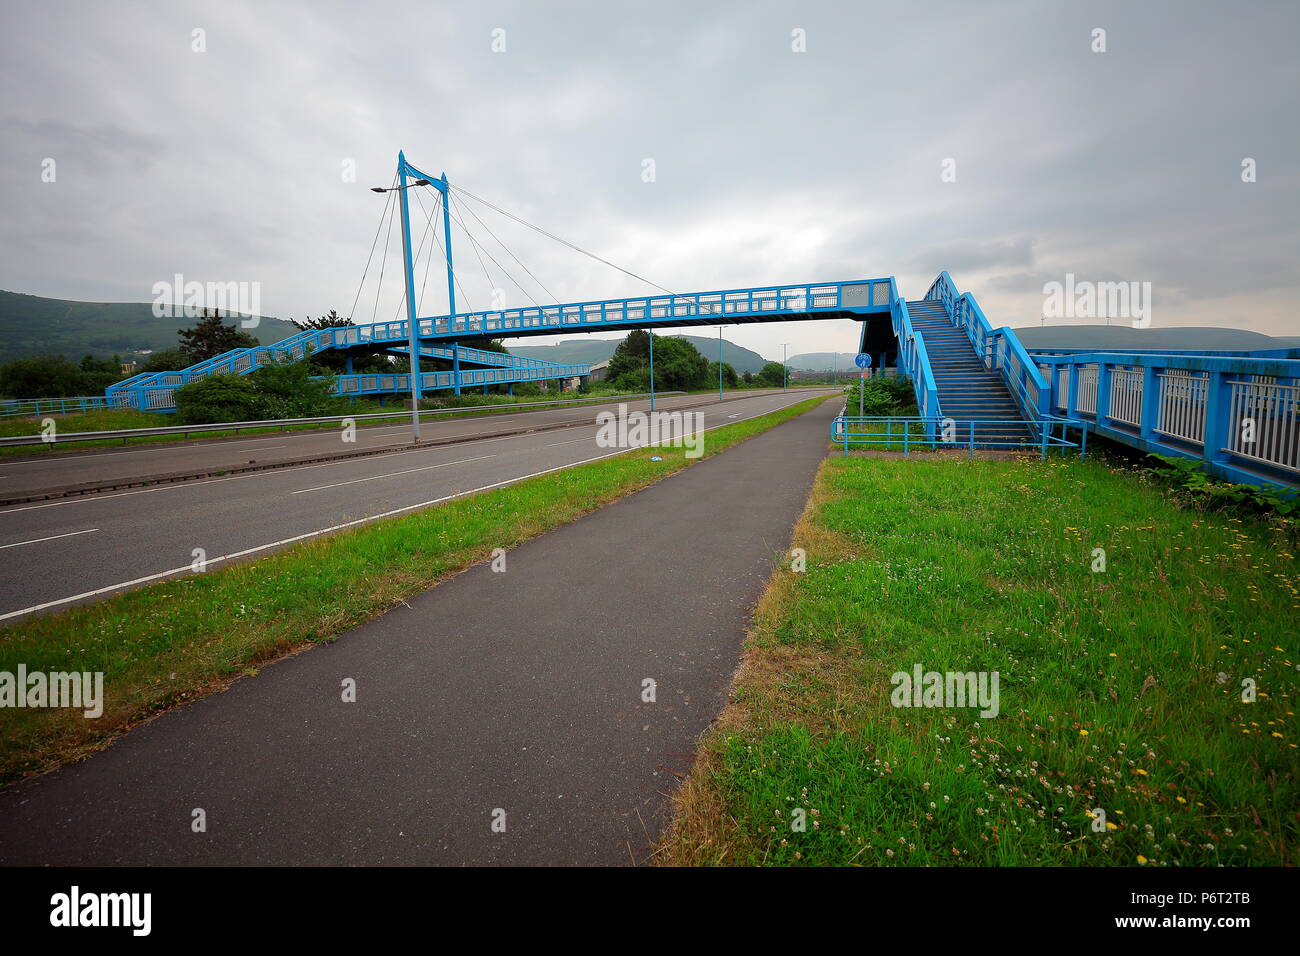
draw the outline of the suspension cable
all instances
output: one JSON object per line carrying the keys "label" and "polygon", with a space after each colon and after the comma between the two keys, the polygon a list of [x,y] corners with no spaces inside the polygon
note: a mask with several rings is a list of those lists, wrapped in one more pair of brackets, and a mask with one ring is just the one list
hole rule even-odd
{"label": "suspension cable", "polygon": [[[530,229],[567,247],[615,269],[674,297],[683,297],[677,293],[595,254],[588,251],[502,208],[458,186],[449,185],[450,188],[482,204]],[[712,305],[707,310],[713,312]]]}
{"label": "suspension cable", "polygon": [[[378,226],[361,280],[354,300],[354,304],[347,317],[350,321],[355,313],[363,286],[369,270],[380,233],[383,229],[384,219],[388,212],[389,207],[392,201],[393,194],[390,188],[386,193],[386,203],[380,217]],[[397,174],[394,174],[393,184],[395,185],[397,180]]]}
{"label": "suspension cable", "polygon": [[[532,279],[556,304],[560,304],[558,298],[553,294],[491,229],[475,211],[473,207],[467,204],[460,204],[460,208],[473,217],[492,237],[497,243]],[[526,297],[529,294],[525,292]]]}
{"label": "suspension cable", "polygon": [[[499,262],[486,248],[482,246],[482,252],[495,264],[505,277],[509,279],[527,299],[530,294],[522,286]],[[474,246],[477,255],[480,247],[479,243],[461,217],[453,209],[452,214]],[[483,264],[481,256],[479,256],[480,263],[486,273],[486,268]],[[458,203],[461,208],[465,208],[462,204]],[[489,275],[489,282],[491,285],[491,279]]]}
{"label": "suspension cable", "polygon": [[384,272],[386,268],[386,262],[390,240],[391,240],[393,220],[397,204],[392,203],[389,218],[389,226],[385,241],[385,250],[381,262],[381,269],[378,279],[375,303],[372,313],[372,324],[374,324],[377,318],[377,310],[380,294],[382,290],[382,283]]}

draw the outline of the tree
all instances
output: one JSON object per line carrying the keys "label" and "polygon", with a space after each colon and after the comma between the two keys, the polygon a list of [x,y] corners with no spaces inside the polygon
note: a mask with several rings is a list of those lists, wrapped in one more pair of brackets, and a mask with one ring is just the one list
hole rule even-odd
{"label": "tree", "polygon": [[289,322],[301,331],[346,327],[354,325],[352,319],[339,316],[335,310],[330,310],[328,315],[313,319],[309,315],[302,323],[290,318]]}
{"label": "tree", "polygon": [[83,374],[78,366],[67,359],[59,356],[35,356],[9,362],[0,367],[0,393],[7,397],[20,398],[70,397],[84,394],[82,388]]}
{"label": "tree", "polygon": [[753,384],[755,380],[753,373],[749,371],[746,371],[743,376],[743,382],[747,387]]}
{"label": "tree", "polygon": [[[722,376],[725,387],[736,387],[739,381],[739,378],[735,369],[728,363],[724,363],[722,367]],[[710,361],[708,365],[708,379],[711,386],[718,381],[718,363],[715,361]]]}
{"label": "tree", "polygon": [[119,356],[115,355],[110,359],[98,359],[88,353],[82,359],[79,365],[80,374],[78,384],[78,395],[95,395],[103,393],[109,386],[126,377],[121,370],[121,362]]}
{"label": "tree", "polygon": [[[655,387],[686,390],[704,388],[710,386],[709,361],[688,341],[679,337],[666,337],[654,336],[654,373]],[[608,378],[617,388],[632,389],[645,389],[649,384],[650,333],[635,329],[616,349],[610,361]],[[716,366],[711,381],[716,382]]]}
{"label": "tree", "polygon": [[249,334],[224,323],[217,309],[210,313],[204,308],[194,328],[177,330],[181,340],[180,349],[187,360],[187,365],[194,364],[238,348],[251,348],[259,344],[256,338]]}
{"label": "tree", "polygon": [[[649,333],[643,330],[633,330],[616,348],[610,360],[607,376],[608,380],[613,381],[625,375],[648,368],[650,339]],[[648,382],[648,376],[644,379]]]}
{"label": "tree", "polygon": [[179,371],[192,364],[179,349],[170,349],[152,353],[145,364],[137,369],[137,373],[148,372]]}
{"label": "tree", "polygon": [[758,374],[759,381],[772,386],[780,386],[784,384],[785,378],[784,366],[780,363],[776,362],[768,362],[762,368]]}

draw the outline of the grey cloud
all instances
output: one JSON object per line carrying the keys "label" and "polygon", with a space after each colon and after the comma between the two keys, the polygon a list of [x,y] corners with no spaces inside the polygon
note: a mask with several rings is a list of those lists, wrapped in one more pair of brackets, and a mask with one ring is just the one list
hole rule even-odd
{"label": "grey cloud", "polygon": [[[1300,332],[1289,308],[1300,292],[1300,135],[1295,128],[1300,71],[1293,53],[1300,12],[1292,2],[1253,3],[1247,15],[1211,2],[1094,3],[1086,7],[1013,3],[661,3],[649,8],[610,4],[505,2],[439,7],[427,3],[113,6],[84,2],[0,11],[0,63],[6,100],[0,111],[1,287],[49,295],[119,298],[174,272],[262,282],[264,312],[301,315],[351,307],[384,201],[365,187],[389,182],[397,153],[580,245],[678,291],[897,274],[906,294],[918,297],[941,268],[977,295],[994,325],[1033,318],[1043,283],[1066,273],[1151,281],[1183,324],[1242,324],[1276,334]],[[647,293],[646,287],[476,207],[491,227],[560,298]],[[771,357],[789,340],[793,351],[852,350],[853,323],[729,328],[730,337]],[[484,276],[470,242],[456,238],[458,274],[476,305],[505,281]],[[392,247],[378,306],[370,285],[357,317],[393,315],[401,296],[396,245]],[[32,159],[54,150],[80,157],[55,189],[43,188]],[[533,286],[472,219],[465,221],[527,288]],[[1259,160],[1259,182],[1243,185],[1238,164],[1245,155]],[[1090,29],[1108,29],[1108,53],[1089,52]],[[434,266],[425,299],[435,310],[444,285]],[[190,30],[207,29],[207,53],[190,52]],[[807,30],[807,53],[791,52],[791,29]],[[491,30],[506,29],[507,53],[491,52]],[[956,160],[957,182],[940,182],[943,159]],[[340,178],[344,158],[357,161],[356,183]],[[656,161],[657,182],[641,181],[643,159]]]}

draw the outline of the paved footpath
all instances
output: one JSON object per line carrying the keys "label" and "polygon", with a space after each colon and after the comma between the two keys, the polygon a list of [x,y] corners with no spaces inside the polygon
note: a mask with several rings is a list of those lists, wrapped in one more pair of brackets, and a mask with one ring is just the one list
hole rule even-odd
{"label": "paved footpath", "polygon": [[[267,666],[258,676],[146,724],[88,760],[0,792],[0,864],[641,864],[669,819],[669,798],[701,734],[723,706],[750,613],[803,508],[840,402],[833,401],[507,553],[505,574],[479,564],[331,643]],[[356,680],[356,703],[342,702],[344,679]],[[192,811],[206,813],[206,833],[191,832]],[[642,702],[644,679],[656,681],[656,702]]]}

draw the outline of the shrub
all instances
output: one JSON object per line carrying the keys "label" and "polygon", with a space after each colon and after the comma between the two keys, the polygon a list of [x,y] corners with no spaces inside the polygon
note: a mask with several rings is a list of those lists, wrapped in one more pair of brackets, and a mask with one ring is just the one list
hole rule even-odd
{"label": "shrub", "polygon": [[261,418],[262,398],[253,382],[246,377],[231,375],[211,375],[179,387],[174,396],[177,408],[177,420],[183,424],[212,424],[228,422],[257,420]]}

